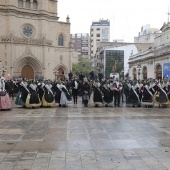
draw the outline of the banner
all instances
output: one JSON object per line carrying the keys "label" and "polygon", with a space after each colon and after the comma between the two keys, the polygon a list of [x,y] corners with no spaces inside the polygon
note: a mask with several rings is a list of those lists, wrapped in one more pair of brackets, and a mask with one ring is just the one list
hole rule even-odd
{"label": "banner", "polygon": [[168,63],[164,63],[163,66],[163,77],[166,77],[169,81],[170,79],[170,62]]}

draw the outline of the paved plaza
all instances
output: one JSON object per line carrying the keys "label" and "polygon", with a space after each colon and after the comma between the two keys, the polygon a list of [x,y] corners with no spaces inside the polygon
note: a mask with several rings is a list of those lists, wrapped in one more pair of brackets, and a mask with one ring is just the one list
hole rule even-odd
{"label": "paved plaza", "polygon": [[67,107],[60,107],[29,109],[20,108],[15,106],[11,111],[0,111],[0,170],[85,170],[163,170],[170,169],[170,108],[161,108],[156,107],[152,108],[138,108],[126,107],[125,104],[120,108],[108,107],[95,107],[92,103],[86,109],[82,105],[80,100],[77,105],[71,104]]}

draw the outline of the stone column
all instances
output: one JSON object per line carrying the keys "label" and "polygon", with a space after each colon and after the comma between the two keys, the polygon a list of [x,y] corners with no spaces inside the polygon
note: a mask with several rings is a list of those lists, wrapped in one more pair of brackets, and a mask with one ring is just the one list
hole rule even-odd
{"label": "stone column", "polygon": [[30,9],[33,9],[33,0],[30,0]]}
{"label": "stone column", "polygon": [[23,0],[23,8],[26,8],[26,0]]}

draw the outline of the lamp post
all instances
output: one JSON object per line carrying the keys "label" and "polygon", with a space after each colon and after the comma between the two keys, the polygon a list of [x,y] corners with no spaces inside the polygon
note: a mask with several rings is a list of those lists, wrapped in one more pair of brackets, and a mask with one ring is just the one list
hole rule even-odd
{"label": "lamp post", "polygon": [[140,75],[141,65],[139,63],[137,67],[138,75],[138,81],[140,79]]}

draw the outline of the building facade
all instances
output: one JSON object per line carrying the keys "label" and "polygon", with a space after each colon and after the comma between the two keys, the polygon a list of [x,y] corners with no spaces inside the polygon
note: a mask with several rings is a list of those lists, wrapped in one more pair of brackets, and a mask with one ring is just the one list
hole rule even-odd
{"label": "building facade", "polygon": [[154,46],[151,48],[147,50],[131,56],[129,60],[129,75],[131,79],[145,79],[150,78],[157,79],[161,79],[165,76],[168,76],[164,74],[168,72],[169,72],[169,80],[170,78],[170,22],[166,23],[164,23],[164,24],[160,30],[161,32],[162,30],[162,34],[154,38]]}
{"label": "building facade", "polygon": [[141,31],[138,33],[138,37],[134,37],[134,43],[154,43],[155,36],[156,37],[158,36],[161,35],[161,33],[159,29],[157,28],[151,28],[151,27],[149,24],[141,27]]}
{"label": "building facade", "polygon": [[72,48],[80,54],[78,55],[80,55],[85,58],[90,58],[90,37],[88,33],[78,33],[76,34],[71,34],[71,36]]}
{"label": "building facade", "polygon": [[110,21],[108,20],[104,20],[102,19],[98,21],[93,21],[91,26],[90,29],[90,40],[91,54],[91,58],[93,58],[95,56],[97,48],[97,45],[102,42],[109,42],[110,40]]}
{"label": "building facade", "polygon": [[[67,17],[65,22],[59,21],[57,10],[57,0],[1,0],[0,3],[0,56],[1,64],[6,70],[6,74],[10,74],[12,78],[13,77],[25,77],[31,79],[43,77],[52,79],[57,77],[61,74],[67,76],[69,72],[72,68],[72,57],[74,53],[71,47],[70,40],[70,24],[69,17]],[[1,68],[1,72],[3,71]]]}
{"label": "building facade", "polygon": [[95,59],[95,63],[96,63],[95,67],[97,70],[97,72],[101,72],[104,75],[108,77],[110,73],[119,73],[121,77],[123,77],[128,73],[129,67],[128,60],[129,62],[129,57],[139,52],[144,51],[149,48],[151,44],[145,43],[137,43],[115,42],[106,42],[104,43],[100,43],[97,49],[97,51]]}

